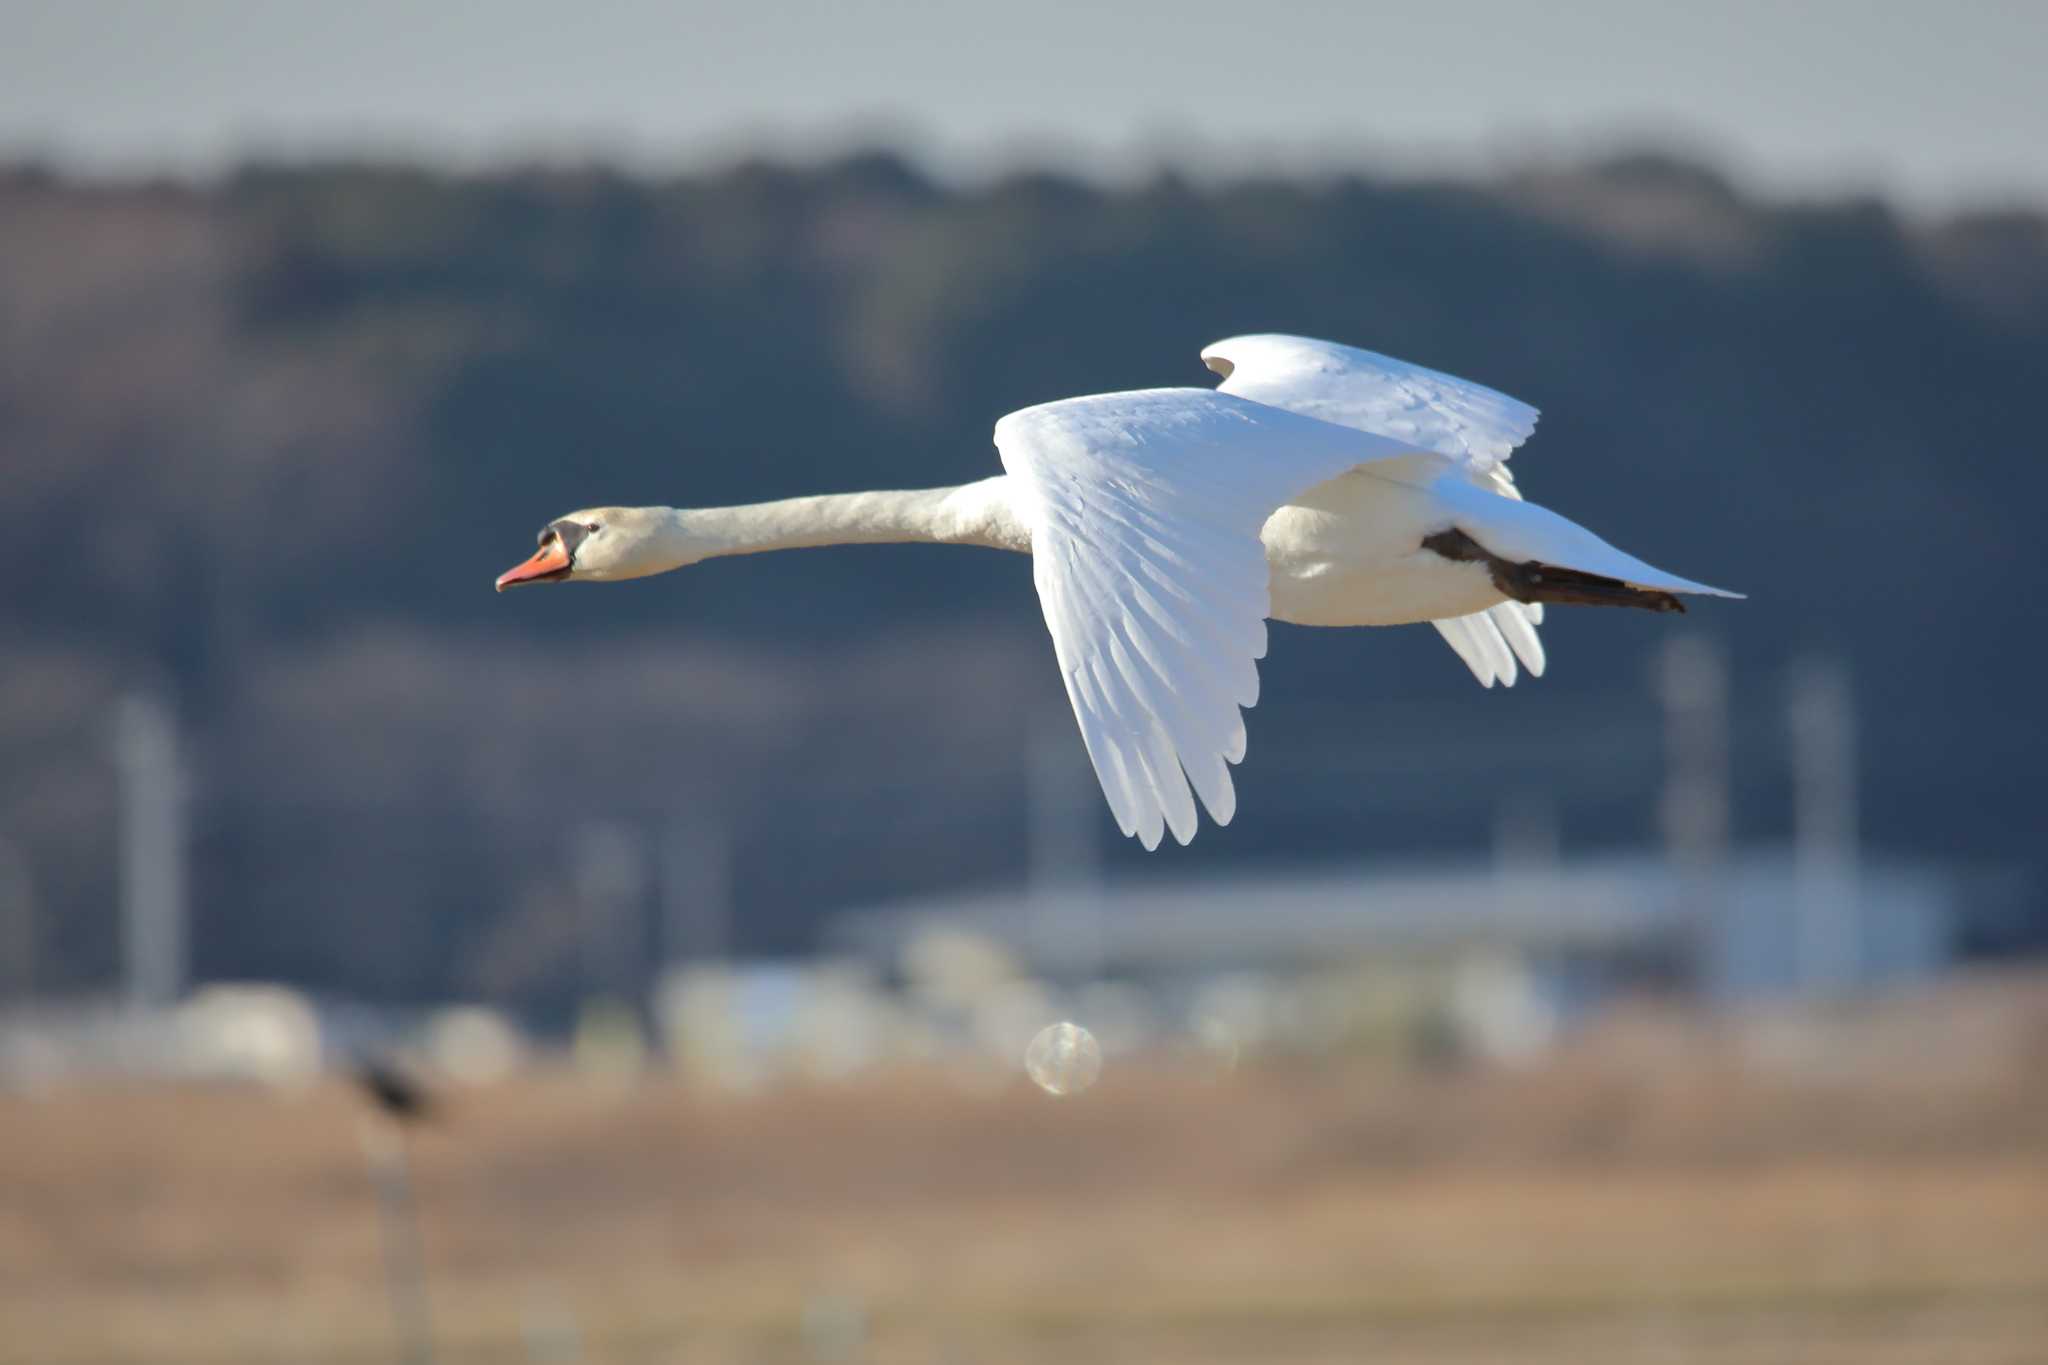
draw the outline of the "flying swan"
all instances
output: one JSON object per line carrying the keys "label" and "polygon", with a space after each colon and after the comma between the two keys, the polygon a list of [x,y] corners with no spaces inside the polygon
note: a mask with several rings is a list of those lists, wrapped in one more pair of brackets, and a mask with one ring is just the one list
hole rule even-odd
{"label": "flying swan", "polygon": [[822,545],[926,541],[1027,552],[1059,667],[1089,756],[1119,828],[1153,850],[1168,829],[1184,845],[1197,831],[1196,795],[1219,826],[1236,811],[1230,766],[1247,752],[1242,710],[1256,704],[1268,618],[1309,627],[1432,623],[1483,685],[1513,685],[1520,667],[1540,676],[1546,657],[1536,630],[1548,603],[1684,610],[1677,594],[1739,596],[1652,568],[1562,516],[1522,499],[1505,460],[1534,431],[1537,409],[1483,386],[1357,348],[1285,335],[1247,335],[1211,344],[1201,358],[1223,381],[1217,389],[1171,388],[1069,398],[1011,412],[993,430],[1005,474],[952,488],[820,495],[731,508],[594,508],[549,522],[531,559],[498,577],[497,589],[542,582],[623,580],[658,574],[719,556]]}

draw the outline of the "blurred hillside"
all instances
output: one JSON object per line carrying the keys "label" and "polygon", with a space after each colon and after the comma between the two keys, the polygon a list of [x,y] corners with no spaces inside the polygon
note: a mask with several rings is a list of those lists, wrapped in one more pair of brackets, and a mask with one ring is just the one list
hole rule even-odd
{"label": "blurred hillside", "polygon": [[[212,188],[73,184],[26,166],[0,176],[0,576],[0,834],[24,850],[38,891],[38,983],[53,989],[106,981],[114,964],[112,702],[138,687],[174,697],[193,753],[195,974],[276,977],[378,997],[543,999],[572,985],[576,949],[562,909],[570,833],[592,817],[653,829],[714,819],[733,833],[741,949],[791,951],[832,908],[1020,871],[1026,736],[1063,704],[1023,561],[933,547],[832,550],[719,563],[638,585],[492,596],[488,584],[551,515],[602,502],[725,503],[828,490],[957,482],[995,472],[989,428],[1008,409],[1080,391],[1204,382],[1199,346],[1250,329],[1323,334],[1469,375],[1538,404],[1546,418],[1516,464],[1526,491],[1675,570],[1753,594],[1689,619],[1727,644],[1735,668],[1737,834],[1777,838],[1789,810],[1778,703],[1790,662],[1818,650],[1857,670],[1868,844],[2041,874],[2047,737],[2033,692],[2048,650],[2025,626],[2042,549],[2028,513],[2048,491],[2031,407],[2048,373],[2048,217],[2020,213],[1914,226],[1875,203],[1757,204],[1701,168],[1648,158],[1484,183],[1159,183],[1116,193],[1045,175],[960,191],[876,155],[805,171],[761,164],[670,182],[552,170],[461,178],[383,165],[253,169]],[[1234,826],[1159,857],[1203,862],[1479,846],[1505,792],[1554,799],[1568,845],[1629,845],[1650,839],[1659,732],[1644,665],[1669,620],[1556,612],[1549,678],[1484,694],[1431,632],[1276,632]],[[2048,936],[2039,899],[1986,950]]]}

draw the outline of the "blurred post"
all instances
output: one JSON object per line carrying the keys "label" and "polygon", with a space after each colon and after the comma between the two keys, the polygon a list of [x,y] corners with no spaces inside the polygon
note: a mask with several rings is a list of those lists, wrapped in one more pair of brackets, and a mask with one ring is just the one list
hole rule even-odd
{"label": "blurred post", "polygon": [[171,1006],[182,993],[186,963],[185,781],[174,716],[161,699],[133,694],[119,702],[115,731],[116,762],[120,788],[120,865],[126,995],[132,1009],[150,1012]]}
{"label": "blurred post", "polygon": [[395,1331],[400,1343],[400,1358],[407,1365],[429,1365],[433,1357],[430,1307],[426,1287],[424,1261],[411,1179],[405,1122],[366,1115],[361,1122],[360,1137],[377,1199]]}
{"label": "blurred post", "polygon": [[1657,691],[1665,711],[1667,773],[1659,809],[1665,846],[1677,882],[1686,960],[1681,966],[1691,984],[1698,987],[1705,976],[1712,929],[1722,909],[1723,878],[1730,824],[1727,666],[1719,645],[1703,637],[1683,634],[1666,641],[1655,670]]}
{"label": "blurred post", "polygon": [[13,1005],[26,1005],[33,997],[36,972],[36,930],[33,885],[27,860],[15,844],[0,838],[0,1001]]}
{"label": "blurred post", "polygon": [[1849,673],[1840,660],[1808,658],[1797,661],[1790,674],[1787,697],[1794,789],[1794,870],[1798,923],[1798,963],[1803,989],[1832,992],[1852,985],[1862,968],[1857,909],[1859,869],[1855,724]]}
{"label": "blurred post", "polygon": [[636,1002],[644,992],[646,953],[644,907],[647,887],[644,851],[631,832],[617,823],[593,821],[579,829],[573,848],[573,878],[581,918],[584,986],[587,995]]}
{"label": "blurred post", "polygon": [[1546,795],[1524,792],[1504,798],[1496,808],[1493,845],[1498,900],[1503,907],[1543,906],[1555,900],[1561,856],[1561,841],[1556,802]]}
{"label": "blurred post", "polygon": [[685,962],[702,965],[730,955],[733,841],[729,827],[714,818],[696,817],[671,821],[664,835],[661,850],[660,884],[663,940],[660,957],[669,965]]}
{"label": "blurred post", "polygon": [[1059,963],[1081,981],[1097,979],[1103,970],[1099,846],[1097,836],[1099,792],[1069,714],[1061,712],[1038,716],[1027,730],[1025,762],[1027,789],[1027,874],[1033,921],[1030,932],[1041,963]]}
{"label": "blurred post", "polygon": [[1554,875],[1561,858],[1561,838],[1556,802],[1548,796],[1531,793],[1522,793],[1503,800],[1497,807],[1494,830],[1494,850],[1496,866],[1502,875],[1510,877]]}
{"label": "blurred post", "polygon": [[574,1034],[573,1054],[579,1071],[608,1086],[627,1086],[640,1075],[654,1018],[653,985],[647,917],[648,885],[645,840],[618,823],[593,821],[578,830],[572,849],[573,882],[581,918],[583,957],[583,997]]}

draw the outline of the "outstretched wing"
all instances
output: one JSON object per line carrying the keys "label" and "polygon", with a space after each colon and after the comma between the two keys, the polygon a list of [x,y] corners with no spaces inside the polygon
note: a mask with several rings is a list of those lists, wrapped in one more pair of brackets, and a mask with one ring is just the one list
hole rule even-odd
{"label": "outstretched wing", "polygon": [[1167,829],[1185,845],[1197,826],[1196,794],[1218,824],[1230,821],[1236,802],[1228,765],[1243,758],[1247,740],[1240,709],[1255,704],[1270,602],[1261,527],[1274,511],[1308,489],[1360,464],[1414,453],[1401,444],[1211,390],[1169,389],[1074,398],[1014,412],[997,423],[994,437],[1032,535],[1034,577],[1065,685],[1093,765],[1120,829],[1154,849]]}
{"label": "outstretched wing", "polygon": [[1437,452],[1478,474],[1500,465],[1533,431],[1539,416],[1537,409],[1485,386],[1369,351],[1313,339],[1274,334],[1233,337],[1203,348],[1202,361],[1224,377],[1219,391],[1387,437],[1411,448]]}
{"label": "outstretched wing", "polygon": [[[1502,497],[1521,498],[1506,462],[1511,452],[1531,435],[1538,420],[1538,409],[1485,386],[1369,351],[1302,337],[1261,333],[1216,342],[1202,350],[1203,363],[1224,377],[1218,391],[1380,435],[1447,458],[1472,484]],[[1535,629],[1542,619],[1541,607],[1508,602],[1469,616],[1432,623],[1483,685],[1513,685],[1518,675],[1517,660],[1535,676],[1541,676],[1547,659]]]}

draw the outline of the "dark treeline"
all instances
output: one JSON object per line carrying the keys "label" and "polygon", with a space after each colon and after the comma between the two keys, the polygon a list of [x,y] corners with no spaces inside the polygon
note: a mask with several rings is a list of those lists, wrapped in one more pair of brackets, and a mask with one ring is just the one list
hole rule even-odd
{"label": "dark treeline", "polygon": [[1735,668],[1738,835],[1781,839],[1788,813],[1779,704],[1786,667],[1804,652],[1845,657],[1861,699],[1866,842],[1959,865],[2044,869],[2038,582],[2048,469],[2034,409],[2048,382],[2048,219],[2020,211],[1914,226],[1876,202],[1758,204],[1700,168],[1647,157],[1481,183],[1267,182],[1106,190],[1045,174],[959,191],[879,154],[807,170],[764,165],[656,182],[591,169],[458,177],[383,165],[252,169],[213,187],[81,185],[26,167],[0,177],[0,836],[26,852],[39,896],[37,971],[52,990],[103,983],[114,964],[111,702],[137,688],[174,698],[192,756],[197,972],[281,978],[388,999],[460,994],[533,1002],[573,987],[581,948],[565,870],[579,825],[613,819],[642,834],[713,821],[732,835],[744,950],[800,949],[835,908],[1019,872],[1026,740],[1063,703],[1021,560],[920,546],[731,560],[626,588],[490,593],[547,516],[599,502],[723,503],[826,490],[956,482],[996,471],[989,427],[1007,409],[1079,391],[1207,381],[1195,351],[1230,332],[1289,329],[1368,345],[1496,384],[1546,411],[1517,465],[1525,490],[1674,570],[1752,592],[1748,604],[1703,606],[1687,622],[1554,613],[1549,679],[1483,694],[1430,632],[1276,632],[1236,824],[1144,868],[1478,849],[1501,798],[1530,792],[1556,800],[1570,847],[1629,846],[1652,838],[1658,719],[1645,682],[1649,651],[1675,627],[1718,636]]}

